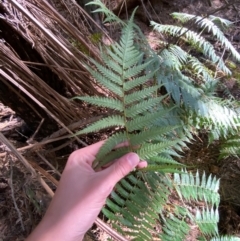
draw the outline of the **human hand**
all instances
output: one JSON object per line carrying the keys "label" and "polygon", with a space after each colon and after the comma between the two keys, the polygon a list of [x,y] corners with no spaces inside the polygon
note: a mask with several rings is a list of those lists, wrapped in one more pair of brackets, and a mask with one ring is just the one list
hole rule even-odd
{"label": "human hand", "polygon": [[78,241],[83,239],[84,235],[92,225],[96,219],[105,202],[107,197],[111,192],[116,183],[136,167],[141,168],[148,166],[146,162],[140,162],[138,155],[134,153],[129,153],[115,161],[105,169],[95,172],[92,168],[92,163],[104,141],[102,141],[92,145],[73,152],[70,156],[62,175],[59,185],[51,203],[42,221],[34,231],[28,238],[27,241],[46,241],[50,240],[67,241]]}

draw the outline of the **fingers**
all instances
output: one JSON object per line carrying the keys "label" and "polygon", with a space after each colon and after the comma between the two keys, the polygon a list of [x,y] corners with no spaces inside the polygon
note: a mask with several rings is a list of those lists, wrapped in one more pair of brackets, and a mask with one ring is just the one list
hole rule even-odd
{"label": "fingers", "polygon": [[137,166],[138,169],[146,168],[148,164],[147,165],[147,161],[143,161],[139,162],[139,164]]}
{"label": "fingers", "polygon": [[96,143],[89,146],[83,148],[77,151],[84,153],[84,152],[90,154],[88,155],[92,155],[95,156],[98,152],[103,144],[104,144],[105,140],[101,141],[100,141]]}
{"label": "fingers", "polygon": [[140,160],[137,154],[135,153],[129,153],[120,158],[109,167],[101,172],[106,176],[106,182],[107,182],[112,186],[113,186],[130,172],[139,164]]}

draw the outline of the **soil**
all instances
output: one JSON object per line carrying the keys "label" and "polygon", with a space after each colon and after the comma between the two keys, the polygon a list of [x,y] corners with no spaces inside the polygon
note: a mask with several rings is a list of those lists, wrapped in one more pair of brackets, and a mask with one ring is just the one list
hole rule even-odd
{"label": "soil", "polygon": [[[24,240],[37,224],[44,213],[51,199],[49,195],[43,189],[37,180],[32,177],[28,170],[8,149],[4,144],[0,142],[0,241]],[[198,160],[198,165],[208,173],[213,173],[222,179],[222,184],[221,193],[223,202],[220,207],[220,222],[219,227],[222,233],[227,234],[234,234],[240,236],[240,194],[239,190],[240,159],[232,158],[222,161],[221,163],[217,161],[219,143],[214,143],[209,146],[205,135],[196,138],[196,141],[190,147],[190,151],[186,152],[185,159],[190,165],[192,160]],[[0,130],[16,148],[20,148],[21,152],[27,159],[31,161],[31,164],[51,188],[52,190],[56,189],[55,181],[59,180],[58,172],[62,172],[65,163],[69,154],[74,150],[83,147],[78,142],[69,143],[63,148],[55,150],[66,142],[56,142],[40,146],[34,146],[34,139],[29,142],[31,134],[22,120],[15,115],[14,111],[0,103]],[[222,8],[228,3],[232,1],[208,0],[173,0],[167,1],[163,1],[145,1],[145,8],[141,5],[137,12],[136,21],[147,37],[152,47],[157,49],[156,40],[158,37],[149,27],[149,20],[151,19],[157,22],[171,24],[173,21],[169,14],[173,12],[183,12],[200,15],[211,14],[226,18],[234,22],[234,27],[230,31],[226,33],[236,49],[240,51],[240,5],[237,1],[232,5]],[[90,233],[86,236],[86,240],[109,240],[109,235],[98,228],[94,226]],[[223,80],[236,99],[240,100],[240,90],[238,81],[235,79],[227,81]],[[97,141],[105,138],[110,135],[110,131],[87,136],[82,140],[88,145]],[[196,240],[196,236],[197,230],[193,229],[187,240]],[[175,203],[179,202],[174,194],[171,201]],[[96,114],[97,110],[93,110],[92,115]],[[135,5],[128,6],[133,9]],[[51,167],[47,161],[46,160],[50,161]],[[124,17],[124,13],[121,13],[122,17]]]}

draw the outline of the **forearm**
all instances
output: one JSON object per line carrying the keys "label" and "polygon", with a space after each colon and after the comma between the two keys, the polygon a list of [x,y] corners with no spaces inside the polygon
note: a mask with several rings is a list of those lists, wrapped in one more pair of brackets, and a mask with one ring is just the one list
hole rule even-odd
{"label": "forearm", "polygon": [[60,241],[82,241],[84,237],[84,234],[80,235],[78,233],[77,237],[73,237],[73,233],[71,233],[71,228],[69,228],[69,224],[67,225],[62,224],[58,222],[52,222],[50,223],[48,219],[43,219],[35,229],[26,240],[27,241],[51,241],[55,240]]}

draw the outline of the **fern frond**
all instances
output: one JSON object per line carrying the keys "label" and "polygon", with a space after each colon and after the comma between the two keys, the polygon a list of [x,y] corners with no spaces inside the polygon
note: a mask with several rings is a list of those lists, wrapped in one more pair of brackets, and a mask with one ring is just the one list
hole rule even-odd
{"label": "fern frond", "polygon": [[195,32],[183,27],[181,27],[170,25],[165,25],[157,24],[156,22],[152,21],[151,22],[151,26],[157,31],[161,33],[164,33],[169,34],[176,37],[180,37],[193,46],[197,47],[202,53],[206,56],[214,63],[218,64],[219,69],[230,75],[232,73],[231,72],[224,63],[222,59],[218,56],[217,56],[215,51],[213,45],[201,36]]}
{"label": "fern frond", "polygon": [[218,227],[219,217],[218,210],[216,209],[211,208],[211,210],[209,210],[208,208],[206,209],[201,210],[203,211],[197,210],[195,218],[195,221],[198,225],[200,230],[203,234],[207,236],[211,236],[218,235]]}
{"label": "fern frond", "polygon": [[176,145],[177,141],[167,141],[165,142],[164,142],[156,144],[146,144],[142,147],[136,151],[139,156],[143,160],[145,160],[157,155],[162,152]]}
{"label": "fern frond", "polygon": [[116,84],[111,81],[110,82],[107,78],[97,71],[94,70],[89,67],[86,67],[93,77],[97,79],[100,84],[107,88],[115,94],[120,97],[123,97],[124,94],[122,89],[121,86],[120,86]]}
{"label": "fern frond", "polygon": [[167,216],[164,221],[163,232],[160,236],[161,240],[168,241],[172,241],[172,240],[176,241],[180,241],[185,240],[186,237],[190,230],[190,226],[186,223],[186,219],[189,215],[188,211],[186,208],[175,206],[174,214],[170,213],[168,218]]}
{"label": "fern frond", "polygon": [[125,25],[124,21],[123,21],[118,17],[110,10],[105,5],[101,0],[95,0],[90,2],[89,2],[85,5],[95,5],[100,7],[92,12],[95,12],[93,13],[99,12],[103,13],[106,17],[104,20],[104,22],[117,22],[123,25],[123,26]]}
{"label": "fern frond", "polygon": [[86,128],[76,133],[76,135],[86,134],[92,132],[97,131],[101,129],[108,128],[114,126],[120,126],[124,127],[125,125],[125,121],[123,117],[119,116],[115,115],[117,116],[110,116],[96,122],[92,124]]}
{"label": "fern frond", "polygon": [[148,129],[143,132],[142,132],[135,134],[131,134],[130,140],[131,138],[131,143],[134,147],[135,146],[142,144],[142,143],[151,141],[157,138],[158,137],[162,136],[171,132],[178,127],[174,126],[169,126],[167,127],[155,127]]}
{"label": "fern frond", "polygon": [[145,112],[150,109],[156,106],[161,103],[161,101],[167,96],[160,96],[162,97],[157,97],[142,101],[139,103],[135,105],[134,105],[126,110],[125,115],[126,113],[126,117],[134,118],[138,115]]}
{"label": "fern frond", "polygon": [[[153,172],[148,172],[144,174],[140,172],[137,172],[136,175],[131,175],[126,178],[118,183],[115,189],[112,193],[103,210],[104,215],[112,220],[113,220],[113,227],[118,231],[124,235],[129,235],[132,239],[148,241],[152,240],[154,236],[157,237],[158,233],[154,230],[154,226],[158,223],[158,216],[162,209],[163,205],[166,201],[169,194],[169,190],[165,186],[167,181],[165,177],[161,175],[157,175]],[[123,225],[128,227],[128,231],[124,232],[121,226]],[[119,219],[115,220],[112,217],[113,212],[115,216],[120,217]],[[159,187],[161,191],[155,192],[154,188]],[[148,195],[142,195],[143,192],[148,193]]]}
{"label": "fern frond", "polygon": [[234,58],[238,61],[240,61],[240,55],[236,49],[233,46],[229,40],[225,37],[223,33],[219,28],[214,22],[220,22],[222,26],[227,27],[228,27],[233,23],[225,19],[223,19],[219,17],[213,16],[209,16],[208,18],[204,18],[197,16],[189,14],[181,13],[173,13],[172,15],[173,17],[178,19],[183,22],[187,22],[188,21],[194,19],[197,25],[199,25],[206,30],[214,35],[221,45],[231,52]]}
{"label": "fern frond", "polygon": [[153,112],[147,115],[143,116],[139,116],[139,117],[132,120],[126,123],[126,127],[130,133],[131,132],[134,131],[139,130],[147,126],[154,125],[160,118],[164,118],[167,114],[169,110],[161,109],[159,111]]}
{"label": "fern frond", "polygon": [[205,172],[200,179],[199,172],[196,173],[195,178],[192,173],[187,173],[186,170],[184,174],[177,174],[179,173],[174,174],[174,179],[175,187],[177,191],[180,198],[185,198],[186,200],[190,200],[192,199],[198,201],[204,201],[212,205],[218,205],[220,201],[220,197],[218,193],[219,185],[219,180],[215,178],[217,177],[212,178],[211,174],[207,179]]}
{"label": "fern frond", "polygon": [[210,241],[240,241],[240,238],[236,237],[226,236],[222,236],[220,237],[216,237],[211,239]]}
{"label": "fern frond", "polygon": [[[163,136],[166,130],[170,133],[175,128],[162,128],[158,126],[155,127],[157,120],[162,119],[171,109],[165,110],[162,105],[162,101],[168,96],[159,96],[158,91],[159,86],[155,82],[149,87],[142,90],[138,90],[141,84],[149,86],[149,78],[153,78],[157,70],[152,69],[149,65],[158,65],[158,60],[155,55],[143,56],[139,49],[134,45],[134,25],[131,19],[123,30],[120,42],[115,44],[103,52],[105,66],[101,65],[94,60],[90,62],[95,65],[95,69],[89,67],[89,70],[99,83],[103,85],[118,96],[119,99],[112,98],[92,97],[79,97],[79,99],[84,100],[89,103],[118,110],[119,115],[108,117],[93,124],[76,134],[84,134],[112,126],[118,126],[123,127],[125,131],[110,138],[103,146],[94,163],[94,167],[97,168],[125,154],[130,151],[134,151],[139,154],[140,158],[147,159],[162,152],[170,151],[174,153],[173,148],[181,148],[178,144],[178,140],[174,141],[169,141],[167,137]],[[111,150],[118,144],[125,141],[129,142],[129,147],[120,148],[114,151]],[[140,144],[141,145],[137,150],[133,147]],[[138,134],[133,133],[136,130]]]}
{"label": "fern frond", "polygon": [[144,88],[143,90],[137,92],[133,92],[133,93],[126,96],[125,99],[125,103],[126,105],[131,104],[133,104],[133,102],[139,101],[145,98],[150,96],[159,89],[159,86],[152,86],[148,88]]}
{"label": "fern frond", "polygon": [[100,97],[95,97],[85,96],[81,97],[79,96],[77,97],[72,98],[74,99],[78,99],[86,102],[92,104],[94,104],[101,107],[105,107],[116,110],[121,111],[123,111],[123,105],[121,101],[110,98]]}
{"label": "fern frond", "polygon": [[230,135],[227,140],[225,140],[221,146],[219,159],[220,159],[226,158],[230,156],[237,157],[237,159],[240,155],[240,147],[239,142],[240,144],[240,139],[238,135],[230,137]]}
{"label": "fern frond", "polygon": [[124,130],[124,132],[117,133],[114,135],[108,138],[105,142],[102,147],[99,151],[96,156],[96,162],[97,162],[102,159],[102,158],[113,150],[118,144],[125,143],[123,142],[127,140],[127,134]]}

